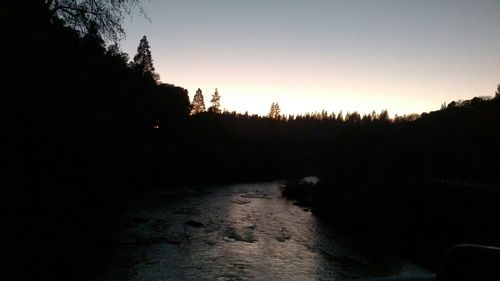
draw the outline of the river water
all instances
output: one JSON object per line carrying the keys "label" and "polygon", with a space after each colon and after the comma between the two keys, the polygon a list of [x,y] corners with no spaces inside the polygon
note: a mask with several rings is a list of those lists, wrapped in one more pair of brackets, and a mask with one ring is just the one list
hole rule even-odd
{"label": "river water", "polygon": [[354,278],[381,276],[407,276],[425,274],[426,271],[410,263],[378,253],[367,253],[353,241],[336,233],[333,228],[319,220],[308,210],[294,204],[282,196],[277,182],[194,187],[173,191],[157,191],[138,201],[122,219],[119,227],[109,234],[117,246],[108,254],[109,268],[100,280],[280,280],[344,280]]}

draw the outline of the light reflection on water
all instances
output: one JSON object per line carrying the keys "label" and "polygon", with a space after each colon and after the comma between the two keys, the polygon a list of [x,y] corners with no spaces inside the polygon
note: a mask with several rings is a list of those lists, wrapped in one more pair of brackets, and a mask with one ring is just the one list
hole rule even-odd
{"label": "light reflection on water", "polygon": [[[175,198],[168,194],[155,193],[143,206],[133,209],[125,220],[130,222],[123,230],[113,233],[115,241],[119,242],[119,249],[111,253],[112,266],[102,280],[341,280],[360,277],[392,275],[411,275],[425,272],[413,265],[391,258],[366,256],[355,248],[349,240],[340,237],[328,227],[314,217],[309,211],[295,205],[282,197],[277,183],[258,183],[205,188],[194,188]],[[187,221],[200,222],[202,226],[186,223]]]}

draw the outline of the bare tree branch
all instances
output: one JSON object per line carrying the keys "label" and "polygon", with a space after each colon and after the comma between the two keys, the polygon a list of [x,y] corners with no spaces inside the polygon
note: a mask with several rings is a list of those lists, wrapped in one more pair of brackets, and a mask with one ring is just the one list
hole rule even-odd
{"label": "bare tree branch", "polygon": [[122,25],[123,20],[128,16],[137,8],[140,13],[144,14],[143,8],[140,5],[141,0],[41,0],[43,4],[47,7],[47,10],[52,17],[58,17],[77,30],[83,33],[87,33],[92,25],[97,27],[99,35],[103,38],[116,42],[125,37],[125,34]]}

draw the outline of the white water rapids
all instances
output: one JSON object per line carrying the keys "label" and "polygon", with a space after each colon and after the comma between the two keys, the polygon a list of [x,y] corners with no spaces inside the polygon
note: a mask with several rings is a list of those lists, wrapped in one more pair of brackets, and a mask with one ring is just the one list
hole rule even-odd
{"label": "white water rapids", "polygon": [[120,227],[110,234],[119,246],[109,255],[111,267],[100,280],[142,280],[147,281],[190,280],[342,280],[354,278],[380,276],[405,276],[426,273],[423,269],[409,263],[378,253],[367,253],[353,241],[337,234],[332,227],[319,220],[308,210],[298,206],[281,196],[278,182],[184,188],[182,192],[157,191],[131,208]]}

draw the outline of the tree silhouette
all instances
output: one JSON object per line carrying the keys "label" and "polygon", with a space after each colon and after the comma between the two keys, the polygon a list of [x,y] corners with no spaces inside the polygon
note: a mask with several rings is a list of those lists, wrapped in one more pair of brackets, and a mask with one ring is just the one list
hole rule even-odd
{"label": "tree silhouette", "polygon": [[158,83],[160,77],[156,72],[155,74],[155,69],[153,65],[153,61],[150,49],[149,43],[145,35],[140,41],[139,45],[137,49],[137,54],[133,57],[132,68],[139,73],[146,76],[149,76]]}
{"label": "tree silhouette", "polygon": [[270,113],[269,111],[268,117],[272,119],[277,119],[279,118],[281,113],[279,104],[277,102],[273,102],[271,106]]}
{"label": "tree silhouette", "polygon": [[390,122],[390,119],[388,111],[385,109],[383,110],[382,110],[380,114],[378,116],[378,120],[384,122]]}
{"label": "tree silhouette", "polygon": [[220,96],[216,87],[214,94],[213,93],[212,98],[210,101],[212,105],[209,107],[208,111],[210,112],[217,113],[221,113],[220,106]]}
{"label": "tree silhouette", "polygon": [[97,50],[98,52],[102,52],[103,51],[105,47],[105,43],[99,33],[99,29],[98,25],[94,22],[91,22],[87,32],[83,37],[83,42],[87,48]]}
{"label": "tree silhouette", "polygon": [[348,122],[353,123],[357,123],[361,122],[361,118],[360,114],[355,111],[352,113],[347,112],[345,117],[345,121]]}
{"label": "tree silhouette", "polygon": [[140,12],[143,13],[143,9],[139,4],[141,0],[115,0],[111,1],[107,0],[35,0],[44,6],[48,14],[52,19],[59,18],[65,21],[68,25],[85,34],[90,30],[92,24],[96,24],[99,31],[99,35],[104,38],[109,39],[115,42],[124,37],[124,31],[122,23],[126,16],[128,16],[134,8],[139,7]]}
{"label": "tree silhouette", "polygon": [[272,104],[269,112],[268,115],[269,118],[273,118],[274,116],[275,103],[273,102]]}
{"label": "tree silhouette", "polygon": [[126,63],[129,61],[129,57],[127,53],[122,52],[120,48],[118,43],[117,43],[110,45],[107,47],[106,54],[111,57],[115,58],[124,63]]}
{"label": "tree silhouette", "polygon": [[447,108],[447,103],[445,102],[443,102],[440,107],[440,110],[443,110]]}
{"label": "tree silhouette", "polygon": [[500,84],[497,85],[497,90],[495,94],[495,98],[500,98]]}
{"label": "tree silhouette", "polygon": [[192,105],[191,103],[192,109],[191,114],[197,114],[203,112],[205,112],[205,106],[203,94],[202,95],[202,91],[199,87],[193,98]]}
{"label": "tree silhouette", "polygon": [[340,121],[344,121],[344,119],[342,109],[337,115],[336,120]]}

